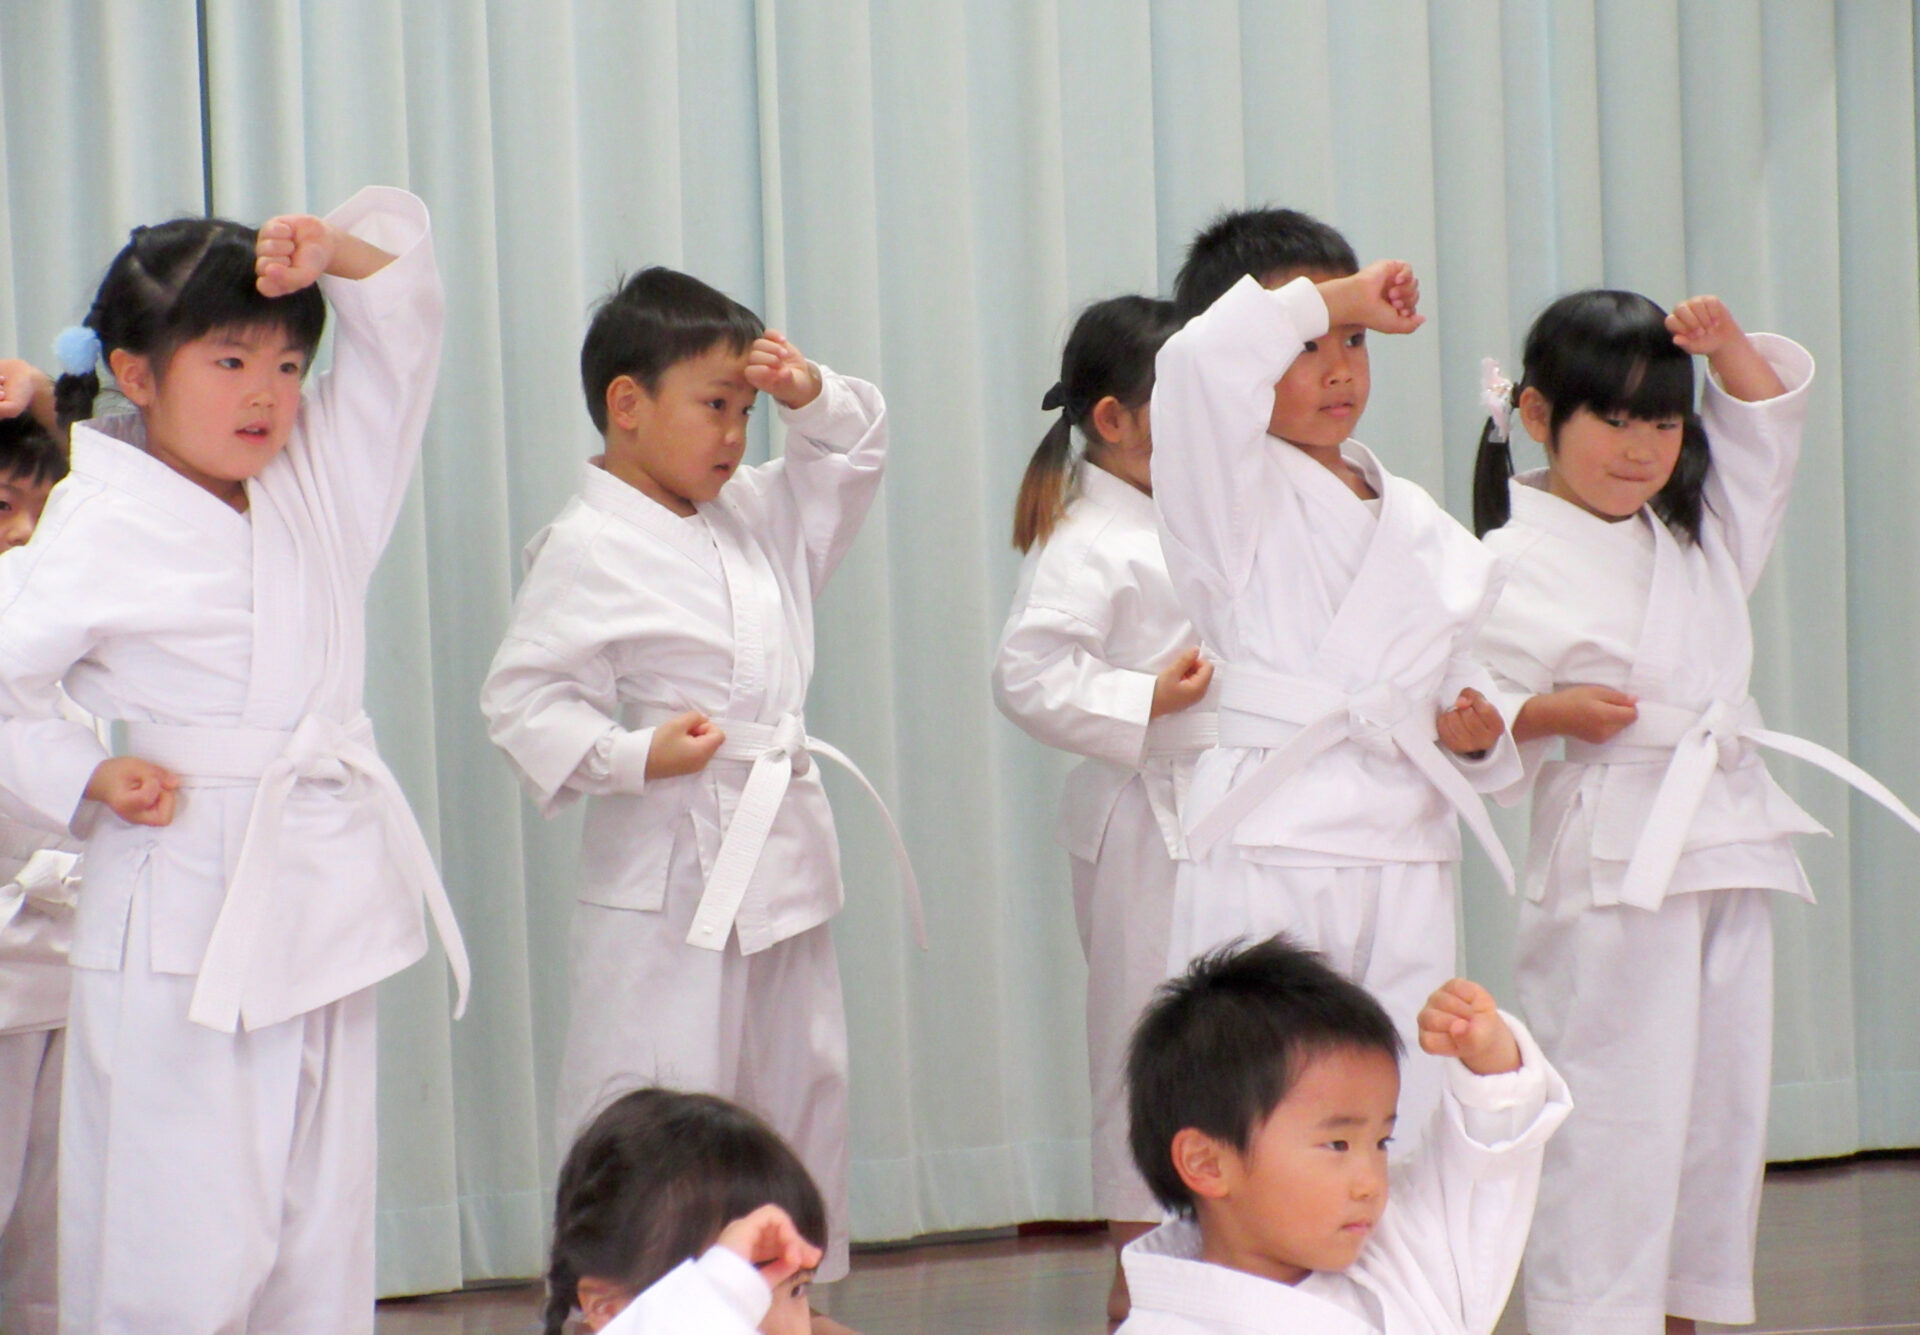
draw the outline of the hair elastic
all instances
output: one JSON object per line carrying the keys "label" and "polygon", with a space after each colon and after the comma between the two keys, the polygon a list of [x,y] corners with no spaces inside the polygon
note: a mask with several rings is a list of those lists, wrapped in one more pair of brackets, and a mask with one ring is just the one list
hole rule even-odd
{"label": "hair elastic", "polygon": [[1041,404],[1042,410],[1050,412],[1064,409],[1067,405],[1067,392],[1063,382],[1057,382],[1048,389],[1043,397]]}
{"label": "hair elastic", "polygon": [[62,373],[73,376],[84,376],[96,370],[101,355],[101,343],[96,331],[87,325],[75,325],[67,328],[59,333],[53,343],[53,352]]}
{"label": "hair elastic", "polygon": [[1482,404],[1492,421],[1490,440],[1505,443],[1510,439],[1510,419],[1513,406],[1513,383],[1501,373],[1496,358],[1483,358],[1480,395]]}

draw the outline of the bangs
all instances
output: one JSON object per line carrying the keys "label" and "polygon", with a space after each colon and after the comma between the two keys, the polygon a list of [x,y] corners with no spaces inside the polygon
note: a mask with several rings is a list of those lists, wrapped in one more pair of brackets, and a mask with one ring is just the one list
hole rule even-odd
{"label": "bangs", "polygon": [[1524,385],[1538,390],[1552,403],[1555,429],[1582,408],[1598,416],[1656,420],[1690,417],[1694,410],[1693,357],[1676,345],[1665,325],[1666,311],[1637,293],[1609,290],[1589,290],[1564,297],[1551,304],[1536,322],[1527,340]]}
{"label": "bangs", "polygon": [[325,302],[316,284],[284,297],[270,298],[260,292],[256,284],[253,234],[237,227],[214,240],[173,301],[167,330],[175,347],[218,331],[284,331],[288,342],[302,349],[310,361],[325,329]]}
{"label": "bangs", "polygon": [[0,420],[0,478],[27,485],[37,486],[57,483],[67,475],[68,457],[65,446],[30,415],[10,419]]}
{"label": "bangs", "polygon": [[1677,348],[1671,349],[1679,355],[1645,356],[1624,363],[1626,373],[1609,385],[1595,384],[1586,405],[1598,415],[1644,420],[1685,419],[1694,410],[1694,387],[1692,358]]}

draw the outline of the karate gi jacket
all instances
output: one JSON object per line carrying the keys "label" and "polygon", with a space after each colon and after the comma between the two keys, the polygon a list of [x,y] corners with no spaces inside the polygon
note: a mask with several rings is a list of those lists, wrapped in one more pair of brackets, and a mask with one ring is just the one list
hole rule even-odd
{"label": "karate gi jacket", "polygon": [[56,1028],[65,1023],[70,985],[68,962],[74,911],[74,878],[77,842],[0,816],[0,1035]]}
{"label": "karate gi jacket", "polygon": [[[77,968],[121,970],[134,897],[150,899],[152,970],[199,977],[192,1017],[215,1028],[259,1027],[299,1015],[368,987],[420,958],[426,950],[423,900],[432,905],[450,956],[465,964],[441,888],[404,800],[374,753],[363,711],[366,591],[413,477],[438,369],[443,305],[425,205],[402,190],[374,187],[353,196],[328,221],[397,255],[367,279],[320,278],[336,329],[332,368],[305,392],[286,448],[246,485],[248,513],[238,512],[146,452],[138,415],[99,419],[73,429],[71,474],[53,491],[32,542],[0,559],[0,785],[47,827],[86,838],[85,880],[70,958]],[[60,716],[60,687],[95,718],[128,722],[129,751],[186,775],[172,824],[158,829],[126,823],[82,794],[106,751],[92,729]],[[281,811],[263,824],[249,875],[238,875],[257,795],[272,786]],[[248,750],[216,763],[207,750]]]}
{"label": "karate gi jacket", "polygon": [[[801,720],[814,660],[814,602],[856,536],[881,482],[886,446],[885,404],[875,386],[822,369],[823,392],[803,409],[779,411],[789,431],[783,457],[739,472],[692,518],[682,518],[593,463],[583,466],[579,494],[527,545],[527,573],[480,698],[490,731],[543,815],[587,794],[578,897],[587,904],[651,912],[664,907],[670,876],[705,887],[750,770],[747,762],[717,758],[699,773],[647,781],[644,767],[658,721],[694,709],[726,728],[729,720],[772,725]],[[831,919],[843,899],[836,831],[817,763],[794,771],[733,922],[742,953],[754,953]]]}
{"label": "karate gi jacket", "polygon": [[771,1293],[765,1279],[748,1261],[726,1248],[715,1245],[697,1261],[685,1261],[641,1293],[602,1330],[602,1335],[753,1335],[771,1305]]}
{"label": "karate gi jacket", "polygon": [[1567,1086],[1521,1023],[1508,1017],[1522,1050],[1522,1068],[1502,1075],[1476,1076],[1454,1061],[1425,1145],[1410,1160],[1393,1168],[1385,1211],[1351,1267],[1342,1272],[1314,1272],[1294,1286],[1202,1261],[1198,1224],[1178,1219],[1131,1243],[1122,1253],[1133,1313],[1119,1329],[1126,1335],[1480,1335],[1492,1329],[1503,1311],[1529,1233],[1545,1144],[1573,1107]]}
{"label": "karate gi jacket", "polygon": [[1662,705],[1699,717],[1719,705],[1730,726],[1757,725],[1758,712],[1749,695],[1753,648],[1748,602],[1780,531],[1798,458],[1813,364],[1804,348],[1777,335],[1755,334],[1752,342],[1781,378],[1787,392],[1763,402],[1737,401],[1708,377],[1700,412],[1712,449],[1698,542],[1689,542],[1649,510],[1613,524],[1545,491],[1545,470],[1512,479],[1510,522],[1485,536],[1485,545],[1510,566],[1504,591],[1480,638],[1480,650],[1502,684],[1494,699],[1510,722],[1528,698],[1566,686],[1595,683],[1636,695],[1642,716],[1603,748],[1565,742],[1567,760],[1548,760],[1561,739],[1541,738],[1522,747],[1526,777],[1497,796],[1508,803],[1533,794],[1532,835],[1524,879],[1527,894],[1539,899],[1556,862],[1578,875],[1583,862],[1595,905],[1629,902],[1656,909],[1665,894],[1715,888],[1770,888],[1813,898],[1788,836],[1826,832],[1774,782],[1756,747],[1731,739],[1724,744],[1669,880],[1628,891],[1626,870],[1655,811],[1673,742],[1650,736]]}
{"label": "karate gi jacket", "polygon": [[1196,758],[1217,733],[1212,694],[1184,711],[1149,719],[1157,675],[1200,639],[1179,605],[1166,571],[1151,497],[1099,467],[1083,462],[1075,471],[1073,498],[1048,541],[1027,556],[992,674],[995,698],[1003,714],[1044,745],[1086,757],[1065,780],[1058,836],[1070,855],[1096,862],[1114,806],[1129,783],[1141,782],[1171,858],[1185,856],[1180,812]]}
{"label": "karate gi jacket", "polygon": [[[1235,826],[1231,839],[1245,859],[1292,866],[1455,861],[1461,853],[1456,813],[1473,806],[1484,838],[1491,837],[1475,798],[1453,803],[1387,734],[1395,725],[1418,725],[1431,739],[1433,721],[1468,685],[1490,695],[1493,680],[1471,654],[1474,636],[1498,592],[1498,562],[1416,484],[1389,474],[1366,448],[1350,440],[1341,449],[1379,495],[1378,515],[1328,470],[1295,447],[1267,434],[1275,385],[1307,343],[1328,331],[1326,304],[1306,278],[1268,292],[1249,276],[1171,337],[1159,353],[1152,405],[1154,494],[1167,566],[1179,601],[1219,660],[1220,747],[1200,757],[1194,777],[1188,829],[1315,714],[1346,709],[1350,737],[1318,755]],[[1505,735],[1480,761],[1448,757],[1481,792],[1508,785],[1521,774],[1518,753]]]}

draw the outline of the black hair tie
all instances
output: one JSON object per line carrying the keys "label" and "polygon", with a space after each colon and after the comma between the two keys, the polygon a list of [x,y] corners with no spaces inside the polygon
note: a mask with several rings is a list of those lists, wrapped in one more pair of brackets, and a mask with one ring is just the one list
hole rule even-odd
{"label": "black hair tie", "polygon": [[1048,389],[1043,397],[1041,405],[1042,410],[1049,412],[1061,410],[1067,406],[1067,392],[1063,382],[1056,382],[1052,387]]}

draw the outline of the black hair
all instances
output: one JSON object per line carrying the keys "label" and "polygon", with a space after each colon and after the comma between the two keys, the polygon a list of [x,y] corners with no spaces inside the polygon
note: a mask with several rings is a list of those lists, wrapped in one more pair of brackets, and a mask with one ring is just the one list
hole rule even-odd
{"label": "black hair", "polygon": [[68,452],[65,444],[28,412],[0,422],[0,477],[32,485],[50,485],[63,479],[68,471]]}
{"label": "black hair", "polygon": [[1135,1027],[1128,1054],[1129,1142],[1136,1167],[1161,1206],[1184,1217],[1194,1217],[1196,1200],[1174,1166],[1171,1147],[1178,1132],[1190,1127],[1243,1153],[1312,1059],[1345,1048],[1379,1052],[1398,1059],[1403,1046],[1395,1027],[1376,999],[1284,934],[1249,945],[1236,940],[1194,960],[1183,974],[1163,984]]}
{"label": "black hair", "polygon": [[[1667,312],[1640,293],[1595,288],[1563,296],[1548,306],[1533,323],[1524,345],[1521,377],[1512,392],[1509,433],[1520,429],[1518,406],[1522,391],[1532,387],[1550,404],[1548,451],[1553,450],[1561,427],[1582,408],[1597,416],[1650,420],[1681,419],[1683,427],[1681,450],[1667,484],[1649,501],[1654,513],[1689,540],[1697,540],[1711,458],[1707,436],[1695,410],[1693,357],[1675,343],[1665,324]],[[1511,515],[1508,482],[1514,472],[1509,441],[1495,439],[1492,419],[1483,429],[1476,459],[1473,488],[1474,522],[1479,535],[1503,526]]]}
{"label": "black hair", "polygon": [[[310,362],[324,331],[327,306],[316,284],[280,298],[263,295],[256,285],[256,229],[220,218],[180,218],[149,227],[136,227],[107,270],[83,323],[99,337],[102,361],[120,349],[148,358],[161,379],[173,354],[182,345],[216,331],[281,328]],[[63,427],[90,416],[101,386],[97,369],[80,374],[62,374],[56,382],[55,407]]]}
{"label": "black hair", "polygon": [[612,382],[624,374],[653,394],[667,368],[721,345],[744,354],[764,331],[764,323],[753,311],[698,279],[665,267],[654,265],[622,281],[596,307],[581,349],[581,374],[588,410],[596,430],[604,433],[607,427],[606,391]]}
{"label": "black hair", "polygon": [[1245,275],[1264,282],[1275,274],[1349,276],[1360,268],[1353,248],[1337,229],[1303,212],[1279,207],[1223,212],[1194,238],[1175,281],[1174,301],[1178,318],[1183,324],[1209,307]]}
{"label": "black hair", "polygon": [[1151,399],[1158,349],[1178,326],[1170,301],[1129,294],[1095,303],[1081,313],[1063,347],[1059,380],[1042,400],[1042,409],[1061,413],[1037,447],[1026,469],[1016,502],[1013,544],[1023,552],[1047,540],[1064,511],[1072,429],[1077,427],[1092,449],[1103,444],[1090,420],[1095,405],[1109,395],[1131,410]]}
{"label": "black hair", "polygon": [[684,1261],[702,1255],[727,1224],[771,1202],[787,1211],[801,1235],[824,1250],[828,1239],[825,1207],[819,1190],[791,1148],[756,1115],[713,1095],[646,1088],[625,1093],[601,1111],[573,1143],[561,1168],[556,1195],[545,1321],[546,1335],[558,1335],[579,1301],[578,1282],[587,1276],[618,1283],[638,1294]]}

